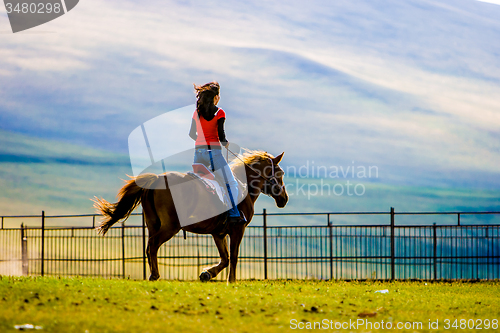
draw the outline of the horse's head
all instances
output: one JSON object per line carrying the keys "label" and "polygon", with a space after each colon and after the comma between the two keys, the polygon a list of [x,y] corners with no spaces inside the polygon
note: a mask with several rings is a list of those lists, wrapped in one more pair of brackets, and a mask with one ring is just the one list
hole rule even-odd
{"label": "horse's head", "polygon": [[233,164],[232,169],[236,176],[241,179],[246,176],[249,194],[256,199],[260,193],[267,195],[273,198],[279,208],[283,208],[287,204],[288,196],[284,183],[283,184],[284,171],[279,165],[284,153],[274,157],[269,153],[262,151],[254,151],[248,150],[243,154],[238,156],[238,160]]}
{"label": "horse's head", "polygon": [[273,198],[279,208],[283,208],[287,203],[288,199],[288,195],[283,181],[284,173],[283,169],[279,165],[279,163],[282,159],[284,152],[279,155],[275,157],[270,156],[267,160],[263,160],[264,165],[262,171],[262,175],[264,179],[264,183],[261,192]]}

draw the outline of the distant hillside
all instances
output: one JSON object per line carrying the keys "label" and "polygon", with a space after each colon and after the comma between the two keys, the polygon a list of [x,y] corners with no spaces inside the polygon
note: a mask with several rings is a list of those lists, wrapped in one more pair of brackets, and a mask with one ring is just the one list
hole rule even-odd
{"label": "distant hillside", "polygon": [[70,144],[36,138],[5,131],[0,131],[0,208],[0,215],[40,214],[43,209],[47,214],[92,213],[92,202],[88,199],[95,195],[113,199],[124,178],[131,173],[128,156]]}
{"label": "distant hillside", "polygon": [[[86,214],[93,213],[92,203],[89,199],[95,195],[113,201],[127,174],[131,174],[128,156],[123,154],[117,154],[81,146],[36,138],[0,130],[0,215],[13,215],[40,214],[43,209],[48,215],[69,214]],[[269,212],[342,212],[365,211],[389,211],[392,206],[398,211],[500,211],[500,191],[466,188],[450,188],[446,186],[424,187],[383,183],[376,179],[354,179],[340,175],[340,178],[304,178],[288,176],[285,180],[290,199],[285,209],[278,209],[271,198],[263,196],[257,201],[256,212],[261,213],[264,207]],[[326,224],[325,216],[317,217],[269,217],[268,224]],[[333,223],[388,223],[387,217],[373,218],[344,216],[332,218]],[[425,217],[401,219],[397,223],[454,223],[454,216],[431,220]],[[500,217],[494,220],[487,216],[483,221],[500,223]],[[262,219],[257,216],[253,223],[260,224]],[[357,194],[353,192],[358,183]],[[352,185],[348,190],[348,180]],[[470,218],[470,222],[479,221]]]}

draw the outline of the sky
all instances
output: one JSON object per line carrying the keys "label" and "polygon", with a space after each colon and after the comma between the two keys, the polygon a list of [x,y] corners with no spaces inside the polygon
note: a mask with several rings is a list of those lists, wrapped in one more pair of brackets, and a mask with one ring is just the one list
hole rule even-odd
{"label": "sky", "polygon": [[195,103],[193,85],[216,80],[221,84],[221,107],[227,112],[226,131],[228,139],[243,147],[266,150],[275,155],[285,151],[284,165],[292,170],[301,166],[348,167],[377,167],[380,175],[374,181],[395,185],[499,189],[500,183],[500,34],[500,5],[470,0],[396,0],[252,2],[248,1],[153,1],[149,2],[82,0],[72,11],[46,24],[15,34],[11,31],[5,8],[0,5],[0,129],[38,139],[51,140],[118,154],[128,154],[128,135],[144,122],[168,112]]}

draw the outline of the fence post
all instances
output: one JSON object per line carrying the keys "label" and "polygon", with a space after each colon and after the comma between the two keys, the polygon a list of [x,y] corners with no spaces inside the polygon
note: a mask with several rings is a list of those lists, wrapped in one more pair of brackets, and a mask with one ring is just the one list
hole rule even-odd
{"label": "fence post", "polygon": [[395,280],[395,217],[394,207],[391,207],[391,213],[390,211],[391,217],[391,266],[391,280]]}
{"label": "fence post", "polygon": [[460,218],[461,216],[460,215],[462,214],[458,213],[457,216],[458,214],[458,226],[462,225],[461,224]]}
{"label": "fence post", "polygon": [[42,217],[41,236],[41,276],[44,276],[44,268],[45,250],[45,245],[44,247],[45,241],[45,213],[46,212],[42,211]]}
{"label": "fence post", "polygon": [[[199,238],[199,234],[195,234],[196,239],[197,257],[197,272],[201,271],[201,260],[200,253]],[[228,270],[225,271],[228,272]]]}
{"label": "fence post", "polygon": [[146,280],[146,245],[145,226],[145,219],[144,210],[142,213],[142,234],[143,252],[143,279]]}
{"label": "fence post", "polygon": [[433,255],[434,263],[433,261],[434,267],[433,266],[434,275],[434,280],[437,280],[437,229],[435,221],[433,224]]}
{"label": "fence post", "polygon": [[486,280],[489,280],[489,276],[490,276],[489,272],[490,264],[490,247],[488,246],[489,240],[488,241],[489,235],[488,230],[488,226],[486,226],[485,233],[485,240],[487,253],[486,268]]}
{"label": "fence post", "polygon": [[4,218],[2,215],[1,222],[1,229],[4,229]]}
{"label": "fence post", "polygon": [[330,219],[330,214],[327,214],[327,222],[329,229],[330,248],[330,280],[333,280],[333,234],[332,227]]}
{"label": "fence post", "polygon": [[25,232],[25,228],[24,224],[21,224],[21,241],[22,261],[22,274],[25,276],[29,275],[28,274],[28,267],[27,248],[27,240]]}
{"label": "fence post", "polygon": [[122,230],[121,236],[122,240],[122,278],[125,278],[125,221],[124,223],[123,221],[121,230]]}
{"label": "fence post", "polygon": [[266,210],[264,207],[263,212],[263,235],[264,255],[264,279],[266,279],[268,278],[267,269],[267,219]]}

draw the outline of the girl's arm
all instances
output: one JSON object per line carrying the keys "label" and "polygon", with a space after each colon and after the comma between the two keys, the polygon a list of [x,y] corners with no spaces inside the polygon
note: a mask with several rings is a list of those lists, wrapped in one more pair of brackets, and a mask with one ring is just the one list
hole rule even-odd
{"label": "girl's arm", "polygon": [[218,132],[219,140],[224,147],[226,147],[228,143],[225,135],[224,126],[225,118],[219,118],[217,122],[218,128]]}

